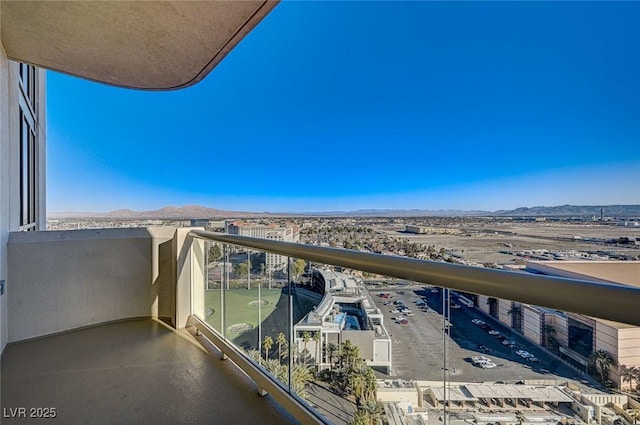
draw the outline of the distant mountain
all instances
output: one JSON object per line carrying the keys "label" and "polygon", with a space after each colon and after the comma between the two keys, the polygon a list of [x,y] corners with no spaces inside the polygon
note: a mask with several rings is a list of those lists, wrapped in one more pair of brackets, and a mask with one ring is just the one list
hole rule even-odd
{"label": "distant mountain", "polygon": [[128,209],[122,209],[109,212],[95,213],[97,212],[60,212],[47,214],[49,218],[101,218],[124,219],[200,219],[245,218],[274,217],[291,216],[296,214],[285,214],[281,213],[228,211],[196,205],[188,205],[184,206],[168,206],[157,210],[149,211],[135,211]]}
{"label": "distant mountain", "polygon": [[475,216],[488,215],[493,214],[489,211],[471,210],[467,211],[463,210],[430,210],[412,209],[408,210],[380,209],[361,209],[363,210],[347,211],[313,212],[305,213],[305,215],[318,216],[339,216],[344,217],[348,216],[359,217],[422,217],[426,216],[439,217],[450,216],[448,217],[459,216]]}
{"label": "distant mountain", "polygon": [[594,216],[599,217],[602,209],[605,217],[640,217],[640,205],[610,205],[588,206],[581,206],[563,205],[551,207],[538,206],[529,208],[523,207],[512,210],[502,210],[494,212],[492,215],[499,216],[557,216],[580,217],[590,217]]}
{"label": "distant mountain", "polygon": [[68,212],[50,213],[48,218],[102,218],[125,219],[187,219],[206,218],[210,219],[308,216],[341,217],[433,217],[491,216],[512,217],[557,217],[561,216],[574,217],[599,217],[602,208],[606,217],[616,217],[620,218],[635,217],[640,217],[640,205],[572,206],[568,205],[549,207],[540,206],[532,207],[523,207],[512,210],[500,210],[495,212],[474,210],[432,210],[412,209],[408,210],[380,209],[367,209],[351,211],[339,211],[296,213],[279,212],[281,213],[229,211],[195,205],[179,206],[169,206],[153,211],[134,211],[127,209],[123,209],[105,213],[86,212],[82,213]]}

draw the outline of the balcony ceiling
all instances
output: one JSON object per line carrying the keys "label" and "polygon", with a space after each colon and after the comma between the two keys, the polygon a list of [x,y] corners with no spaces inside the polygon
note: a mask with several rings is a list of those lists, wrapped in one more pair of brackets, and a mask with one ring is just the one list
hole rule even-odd
{"label": "balcony ceiling", "polygon": [[277,1],[100,1],[2,1],[0,11],[2,44],[9,59],[25,62],[41,67],[92,80],[123,87],[152,90],[164,90],[188,87],[203,79],[246,34],[254,28],[276,5]]}

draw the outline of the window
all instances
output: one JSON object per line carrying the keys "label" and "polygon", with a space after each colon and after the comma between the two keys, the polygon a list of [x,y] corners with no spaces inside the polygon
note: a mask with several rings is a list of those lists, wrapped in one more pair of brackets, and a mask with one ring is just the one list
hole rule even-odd
{"label": "window", "polygon": [[593,327],[576,320],[572,318],[568,318],[568,344],[569,348],[587,358],[590,356],[593,351],[593,343],[594,329]]}
{"label": "window", "polygon": [[20,63],[19,68],[20,79],[19,112],[20,124],[19,128],[20,182],[20,229],[24,231],[37,230],[38,204],[39,194],[38,179],[38,166],[39,162],[37,137],[37,112],[36,67]]}

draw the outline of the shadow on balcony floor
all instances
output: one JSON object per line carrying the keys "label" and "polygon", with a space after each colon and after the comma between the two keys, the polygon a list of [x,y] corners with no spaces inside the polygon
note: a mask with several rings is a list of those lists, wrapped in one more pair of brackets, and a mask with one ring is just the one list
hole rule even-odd
{"label": "shadow on balcony floor", "polygon": [[[211,356],[188,335],[175,331],[156,321],[148,319],[113,323],[84,329],[8,346],[2,359],[1,388],[2,424],[34,423],[87,424],[290,424],[297,422],[269,396],[259,397],[255,384],[230,362],[221,361]],[[35,420],[29,417],[31,413],[43,413],[29,408],[55,408],[56,418]],[[26,418],[10,417],[22,414],[21,407],[26,408]]]}

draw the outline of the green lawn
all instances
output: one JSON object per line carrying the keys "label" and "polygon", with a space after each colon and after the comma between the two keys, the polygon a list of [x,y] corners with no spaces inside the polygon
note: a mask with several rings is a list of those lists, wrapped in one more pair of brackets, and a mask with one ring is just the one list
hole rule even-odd
{"label": "green lawn", "polygon": [[[230,289],[225,291],[226,337],[237,345],[247,349],[258,347],[258,326],[260,322],[260,315],[262,320],[262,327],[261,331],[262,339],[269,334],[274,340],[279,332],[288,333],[288,298],[281,288],[275,289],[261,289],[260,297],[263,302],[259,316],[258,299],[258,288],[250,290],[244,289]],[[221,324],[221,309],[220,302],[221,290],[207,290],[205,294],[205,321],[222,334]],[[314,306],[308,302],[304,302],[294,295],[294,323],[302,319]]]}

